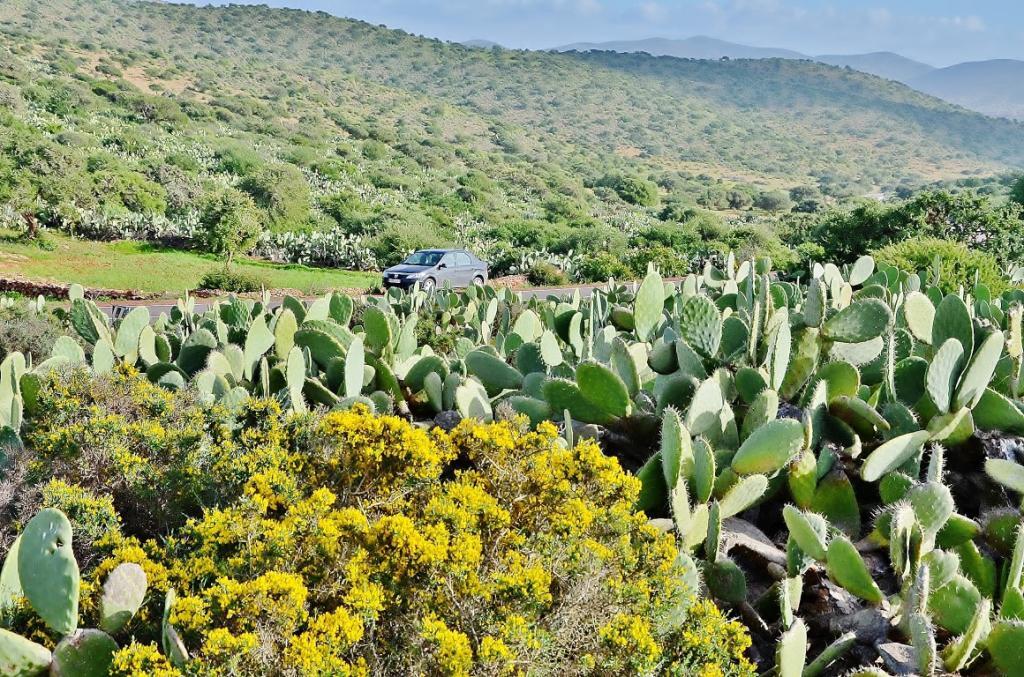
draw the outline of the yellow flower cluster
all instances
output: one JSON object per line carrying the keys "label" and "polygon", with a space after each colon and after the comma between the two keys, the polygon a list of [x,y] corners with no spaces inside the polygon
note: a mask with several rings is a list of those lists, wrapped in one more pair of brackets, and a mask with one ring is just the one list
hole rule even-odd
{"label": "yellow flower cluster", "polygon": [[422,621],[422,636],[428,645],[428,660],[434,663],[435,670],[441,674],[448,675],[452,677],[464,677],[469,675],[473,664],[473,653],[469,639],[464,633],[449,628],[444,621],[430,615]]}
{"label": "yellow flower cluster", "polygon": [[[72,377],[48,394],[62,413],[56,422],[33,432],[57,478],[71,465],[70,456],[87,454],[107,470],[130,468],[125,458],[136,457],[135,479],[119,479],[108,486],[116,506],[138,507],[140,515],[121,513],[125,533],[160,533],[160,538],[141,542],[113,530],[93,543],[103,557],[87,574],[83,594],[95,598],[106,575],[121,562],[137,562],[146,570],[151,592],[130,630],[144,640],[160,638],[164,592],[173,587],[179,593],[168,618],[190,653],[188,674],[368,675],[386,673],[451,675],[553,673],[643,674],[648,673],[753,675],[744,654],[750,639],[710,603],[692,600],[681,627],[669,630],[657,622],[688,598],[676,560],[676,543],[634,510],[640,484],[590,440],[566,449],[549,423],[530,431],[522,421],[487,424],[466,420],[450,432],[422,430],[397,417],[372,415],[364,408],[287,417],[272,400],[244,404],[240,426],[217,408],[189,402],[187,392],[171,396],[126,374],[114,374],[100,396]],[[133,644],[117,653],[118,676],[171,669],[151,645]],[[82,608],[93,614],[95,599]]]}
{"label": "yellow flower cluster", "polygon": [[168,659],[162,655],[154,644],[132,643],[120,649],[114,654],[109,677],[181,677],[181,672],[172,666]]}
{"label": "yellow flower cluster", "polygon": [[638,674],[644,674],[652,671],[661,655],[661,649],[653,637],[649,621],[635,615],[620,613],[614,616],[609,623],[600,628],[599,635],[603,643],[610,648],[615,655],[627,656],[631,671]]}

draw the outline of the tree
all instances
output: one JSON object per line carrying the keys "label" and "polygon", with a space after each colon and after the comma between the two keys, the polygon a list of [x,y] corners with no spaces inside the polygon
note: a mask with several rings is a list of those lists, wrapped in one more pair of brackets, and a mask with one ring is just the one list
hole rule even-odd
{"label": "tree", "polygon": [[633,205],[642,206],[653,206],[657,204],[658,200],[657,186],[649,181],[636,177],[624,176],[607,176],[597,184],[611,187],[623,201]]}
{"label": "tree", "polygon": [[759,193],[753,202],[756,208],[771,212],[788,211],[792,208],[793,204],[788,194],[782,191],[768,191]]}
{"label": "tree", "polygon": [[271,229],[277,231],[296,230],[306,225],[310,217],[310,200],[309,186],[299,169],[291,165],[272,165],[264,168],[244,180],[241,184],[241,188],[250,194],[259,206],[266,210]]}
{"label": "tree", "polygon": [[229,268],[235,255],[248,253],[256,243],[262,231],[258,209],[250,196],[234,188],[226,188],[209,197],[204,204],[200,219],[202,244],[207,251],[215,254],[226,255],[225,268]]}
{"label": "tree", "polygon": [[1023,175],[1017,179],[1011,190],[1010,199],[1024,207],[1024,175]]}
{"label": "tree", "polygon": [[752,200],[751,196],[742,190],[732,189],[727,192],[726,197],[729,207],[733,209],[748,209],[752,204]]}

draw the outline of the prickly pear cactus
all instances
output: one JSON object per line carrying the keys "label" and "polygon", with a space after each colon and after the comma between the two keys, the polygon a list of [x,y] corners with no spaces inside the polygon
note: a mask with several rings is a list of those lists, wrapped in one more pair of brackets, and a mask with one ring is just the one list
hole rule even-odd
{"label": "prickly pear cactus", "polygon": [[33,609],[51,629],[62,635],[70,634],[77,628],[80,583],[78,566],[72,550],[72,527],[64,513],[54,508],[48,508],[41,511],[28,522],[21,536],[18,551],[18,570],[22,589]]}

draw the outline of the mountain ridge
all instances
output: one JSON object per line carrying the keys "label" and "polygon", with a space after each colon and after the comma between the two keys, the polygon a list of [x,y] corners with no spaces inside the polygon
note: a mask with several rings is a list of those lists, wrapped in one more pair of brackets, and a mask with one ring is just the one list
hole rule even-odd
{"label": "mountain ridge", "polygon": [[682,39],[654,38],[634,40],[576,43],[553,48],[555,52],[576,51],[608,51],[620,53],[647,53],[652,55],[694,59],[766,59],[777,58],[815,61],[838,67],[845,67],[905,84],[924,93],[987,115],[1024,120],[1024,61],[1013,59],[991,59],[937,67],[888,51],[848,54],[832,54],[810,55],[788,49],[752,46],[704,36]]}
{"label": "mountain ridge", "polygon": [[549,51],[563,52],[568,51],[586,51],[645,52],[655,56],[674,56],[678,58],[710,59],[729,58],[772,58],[811,59],[806,55],[789,49],[756,47],[705,36],[694,36],[686,39],[674,39],[654,37],[645,39],[601,42],[579,42],[553,48]]}

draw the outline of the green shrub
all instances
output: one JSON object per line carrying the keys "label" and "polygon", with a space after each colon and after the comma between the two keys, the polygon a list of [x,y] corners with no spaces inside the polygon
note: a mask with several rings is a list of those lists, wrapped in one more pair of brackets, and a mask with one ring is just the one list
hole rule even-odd
{"label": "green shrub", "polygon": [[634,251],[628,258],[630,266],[637,277],[642,277],[647,271],[649,264],[653,264],[660,273],[665,276],[681,276],[691,272],[691,262],[688,257],[669,247],[661,245],[655,245],[646,248]]}
{"label": "green shrub", "polygon": [[[705,674],[751,677],[755,670],[744,654],[751,641],[743,628],[686,587],[674,536],[655,530],[635,507],[641,484],[589,439],[566,449],[551,423],[529,432],[521,423],[464,421],[451,432],[427,431],[397,417],[370,415],[365,408],[285,418],[275,400],[245,402],[234,425],[224,418],[224,408],[199,406],[188,392],[170,394],[127,371],[97,378],[81,373],[65,374],[42,394],[48,410],[27,440],[35,459],[71,498],[57,502],[72,509],[75,538],[89,539],[88,525],[106,524],[111,530],[93,543],[97,556],[82,567],[82,625],[95,625],[103,582],[115,567],[130,561],[145,570],[150,593],[115,655],[113,674],[176,674],[151,643],[160,639],[165,591],[173,587],[177,598],[167,619],[189,652],[188,674],[446,674],[512,674],[524,666],[540,674]],[[37,621],[20,612],[10,629],[30,636]],[[105,503],[89,497],[108,495],[124,523],[118,532]],[[173,518],[169,523],[147,524],[136,511]]]}
{"label": "green shrub", "polygon": [[952,293],[962,286],[967,289],[973,288],[976,279],[988,287],[993,294],[999,294],[1007,288],[1007,283],[994,256],[986,252],[972,249],[961,243],[933,238],[917,237],[873,251],[873,256],[879,261],[910,271],[931,271],[937,256],[939,260],[939,287],[946,293]]}
{"label": "green shrub", "polygon": [[257,208],[249,196],[234,188],[225,188],[207,198],[203,206],[200,221],[199,243],[208,252],[227,256],[226,268],[230,267],[234,256],[245,254],[254,247],[262,230]]}
{"label": "green shrub", "polygon": [[565,273],[554,265],[550,263],[542,261],[538,261],[531,266],[527,273],[527,278],[530,284],[538,286],[558,286],[567,284],[569,281]]}
{"label": "green shrub", "polygon": [[245,176],[253,172],[264,163],[258,152],[243,143],[235,141],[229,141],[224,143],[217,149],[216,153],[219,160],[219,170],[241,176]]}
{"label": "green shrub", "polygon": [[24,301],[16,300],[13,306],[0,308],[0,361],[10,352],[19,352],[32,356],[33,363],[39,363],[48,357],[55,340],[66,333],[58,319],[50,313],[37,313],[28,310]]}
{"label": "green shrub", "polygon": [[211,290],[235,293],[243,293],[258,292],[266,287],[266,281],[258,275],[225,268],[219,268],[205,273],[199,283],[198,290]]}
{"label": "green shrub", "polygon": [[309,222],[311,201],[308,184],[300,170],[293,166],[284,164],[266,167],[248,177],[240,184],[241,188],[251,195],[259,207],[265,211],[270,228],[275,231],[295,230],[303,228]]}
{"label": "green shrub", "polygon": [[1023,207],[1024,207],[1024,174],[1014,182],[1014,183],[1011,189],[1010,198],[1012,200]]}
{"label": "green shrub", "polygon": [[633,271],[620,257],[607,252],[602,251],[583,257],[579,262],[575,271],[580,280],[587,282],[606,282],[610,279],[623,280],[633,278]]}
{"label": "green shrub", "polygon": [[753,206],[766,211],[775,212],[788,211],[792,208],[793,203],[788,194],[782,191],[768,191],[758,194],[753,201]]}
{"label": "green shrub", "polygon": [[600,183],[610,186],[623,201],[633,205],[649,207],[657,204],[658,200],[657,186],[649,181],[630,176],[618,176],[614,177],[607,177]]}
{"label": "green shrub", "polygon": [[969,191],[954,193],[938,191],[921,193],[904,202],[891,205],[869,202],[850,210],[833,210],[825,214],[811,233],[812,239],[823,247],[837,263],[851,262],[866,252],[915,237],[928,237],[963,243],[971,248],[987,251],[1003,264],[1019,261],[1024,254],[1024,230],[1021,226],[1021,206],[1011,201],[1004,205],[995,205],[985,196]]}

